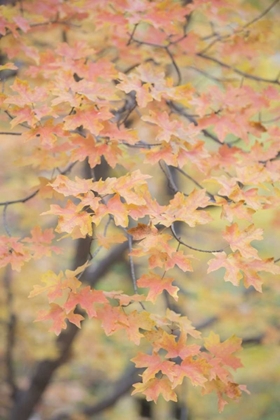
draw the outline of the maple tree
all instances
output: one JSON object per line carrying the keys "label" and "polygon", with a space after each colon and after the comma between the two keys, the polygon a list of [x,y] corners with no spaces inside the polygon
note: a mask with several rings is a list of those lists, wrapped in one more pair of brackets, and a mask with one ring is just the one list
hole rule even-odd
{"label": "maple tree", "polygon": [[[223,280],[240,289],[241,300],[264,287],[276,292],[275,275],[280,275],[279,256],[276,252],[279,209],[280,154],[279,135],[279,77],[275,52],[279,36],[279,0],[257,2],[218,0],[177,1],[173,0],[80,0],[39,2],[30,0],[0,5],[1,63],[1,138],[3,142],[2,234],[0,238],[0,262],[4,275],[4,293],[10,307],[17,284],[32,276],[24,290],[25,304],[43,306],[32,311],[34,320],[40,323],[47,321],[48,329],[57,336],[55,355],[39,362],[26,387],[18,384],[13,365],[14,309],[7,309],[7,380],[10,398],[7,410],[10,419],[28,419],[34,411],[56,370],[68,361],[78,334],[88,324],[99,325],[105,336],[119,336],[133,344],[134,355],[131,359],[135,366],[129,373],[119,395],[109,401],[82,409],[84,417],[90,416],[112,404],[133,385],[132,395],[142,393],[148,401],[157,401],[160,395],[167,401],[177,401],[183,382],[199,387],[203,395],[213,393],[217,395],[219,412],[232,400],[238,400],[247,389],[245,384],[238,384],[233,373],[243,365],[240,359],[241,342],[236,329],[221,339],[217,332],[201,333],[218,320],[191,302],[192,287],[205,288],[198,305],[206,307]],[[228,315],[242,320],[241,303]],[[113,268],[121,260],[125,267],[120,278]],[[278,325],[272,322],[270,328],[279,341]],[[262,299],[262,295],[254,294],[254,299]],[[243,342],[255,339],[248,335]]]}

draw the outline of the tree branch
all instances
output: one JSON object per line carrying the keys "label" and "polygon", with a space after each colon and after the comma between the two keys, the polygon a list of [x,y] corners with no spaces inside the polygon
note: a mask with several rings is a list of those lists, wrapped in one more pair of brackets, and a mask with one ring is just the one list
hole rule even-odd
{"label": "tree branch", "polygon": [[18,394],[18,387],[16,383],[14,368],[14,360],[13,360],[15,344],[15,332],[17,319],[13,307],[13,293],[11,287],[12,275],[12,271],[10,266],[8,266],[5,271],[4,276],[3,283],[4,281],[4,287],[6,291],[6,301],[8,317],[7,323],[6,346],[6,353],[5,357],[6,365],[6,381],[10,387],[12,400],[15,401]]}
{"label": "tree branch", "polygon": [[271,79],[263,78],[259,76],[255,76],[235,68],[221,61],[214,57],[211,57],[202,53],[197,53],[197,57],[198,56],[206,60],[211,61],[221,66],[222,67],[226,68],[244,77],[245,78],[265,83],[274,84],[280,85],[280,82],[278,76],[274,79]]}
{"label": "tree branch", "polygon": [[[136,369],[133,365],[132,367],[128,368],[126,372],[114,383],[110,385],[111,391],[107,392],[105,397],[95,404],[86,406],[78,413],[80,413],[87,417],[93,416],[113,406],[122,396],[128,392],[134,383],[140,382],[139,373],[143,370]],[[51,418],[50,420],[71,420],[72,416],[67,412],[63,412]]]}

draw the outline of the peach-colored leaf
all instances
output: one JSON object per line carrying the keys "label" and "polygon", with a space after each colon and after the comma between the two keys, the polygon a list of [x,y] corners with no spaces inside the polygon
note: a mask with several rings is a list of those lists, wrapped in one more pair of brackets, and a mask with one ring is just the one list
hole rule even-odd
{"label": "peach-colored leaf", "polygon": [[159,294],[160,294],[165,290],[176,300],[178,300],[177,292],[179,291],[178,287],[171,285],[174,279],[169,277],[162,277],[154,273],[148,273],[150,274],[145,274],[140,277],[137,281],[138,286],[150,289],[146,300],[152,300],[150,301],[155,302]]}

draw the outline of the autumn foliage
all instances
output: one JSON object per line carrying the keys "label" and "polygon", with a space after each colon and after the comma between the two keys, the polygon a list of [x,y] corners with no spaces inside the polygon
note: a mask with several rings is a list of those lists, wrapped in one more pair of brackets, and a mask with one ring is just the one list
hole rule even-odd
{"label": "autumn foliage", "polygon": [[[275,15],[279,9],[278,3],[217,0],[176,1],[172,0],[128,0],[30,1],[1,5],[0,28],[3,55],[0,71],[2,81],[1,104],[1,139],[9,144],[4,151],[1,200],[3,215],[0,242],[0,267],[11,266],[15,282],[25,282],[21,274],[27,265],[41,272],[25,292],[26,306],[43,295],[43,308],[33,312],[33,320],[47,323],[50,333],[58,335],[58,356],[53,371],[67,361],[77,328],[83,329],[85,322],[98,322],[106,335],[119,334],[135,346],[133,361],[142,381],[134,383],[133,394],[143,393],[148,401],[157,401],[161,394],[166,401],[176,401],[183,381],[201,389],[202,394],[217,393],[219,412],[231,400],[238,400],[247,388],[234,380],[234,372],[243,365],[240,359],[241,341],[237,329],[220,337],[214,330],[201,334],[205,317],[194,311],[188,287],[206,287],[200,305],[205,305],[223,281],[240,288],[244,296],[272,287],[280,270],[276,244],[276,231],[279,227],[280,146],[279,139],[279,80],[275,51],[280,32]],[[9,369],[7,377],[14,392],[11,419],[27,419],[42,396],[43,390],[28,407],[24,418],[25,401]],[[101,277],[93,274],[105,260],[104,273],[121,259],[127,268],[122,281],[115,281],[114,269],[104,287]],[[234,308],[233,317],[242,317],[242,311]]]}

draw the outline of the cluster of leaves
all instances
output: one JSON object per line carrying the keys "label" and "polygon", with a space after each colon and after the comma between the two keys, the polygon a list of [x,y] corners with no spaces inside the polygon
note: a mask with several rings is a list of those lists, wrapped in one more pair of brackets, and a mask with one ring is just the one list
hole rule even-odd
{"label": "cluster of leaves", "polygon": [[[193,260],[203,252],[213,255],[209,262],[208,273],[225,268],[224,280],[238,286],[241,280],[246,288],[253,287],[261,293],[263,280],[260,272],[280,274],[280,270],[273,257],[263,258],[250,242],[263,240],[263,230],[254,223],[253,216],[260,211],[279,207],[280,153],[278,118],[279,78],[260,77],[258,71],[263,55],[256,56],[255,43],[259,52],[274,48],[275,36],[259,37],[259,25],[269,9],[251,21],[252,9],[226,0],[181,2],[175,1],[88,0],[61,2],[49,0],[45,2],[31,1],[13,6],[1,6],[0,31],[8,61],[0,68],[3,79],[9,70],[19,74],[10,84],[6,83],[0,97],[2,112],[14,135],[20,135],[25,152],[16,164],[32,167],[40,178],[40,186],[26,199],[3,202],[5,235],[1,236],[0,263],[19,271],[25,262],[60,250],[50,243],[54,240],[53,230],[35,226],[28,237],[23,238],[11,236],[6,216],[6,209],[13,204],[30,200],[39,192],[41,199],[50,203],[41,216],[59,217],[55,227],[57,238],[91,238],[96,251],[89,253],[86,265],[57,274],[49,270],[42,277],[43,286],[35,285],[30,297],[47,293],[49,308],[38,315],[37,320],[52,320],[52,330],[57,334],[67,327],[67,320],[79,327],[85,315],[98,319],[107,336],[124,329],[128,339],[136,345],[143,341],[149,344],[149,353],[138,353],[133,360],[137,368],[145,368],[141,383],[135,385],[134,393],[143,392],[148,400],[156,400],[161,393],[166,400],[176,401],[175,389],[187,378],[196,386],[201,386],[204,393],[217,392],[220,412],[229,399],[237,399],[247,387],[235,383],[229,368],[235,370],[242,365],[236,354],[242,341],[234,336],[223,342],[213,332],[198,345],[191,340],[200,340],[200,332],[194,329],[178,305],[171,311],[170,298],[179,301],[174,267],[184,272],[193,272]],[[129,295],[115,289],[112,279],[112,291],[98,290],[83,284],[81,277],[101,248],[110,249],[114,244],[127,242],[133,294]],[[224,244],[206,249],[195,248],[185,239],[184,230],[212,224],[215,211],[226,225],[216,242]],[[165,177],[172,197],[164,205],[156,186],[155,169],[157,165]],[[84,161],[91,167],[91,178],[71,175],[73,167]],[[211,82],[197,86],[191,82],[193,71],[203,73]],[[96,177],[95,169],[105,160],[111,169],[104,179]],[[160,296],[168,304],[164,314],[150,309]],[[145,259],[143,274],[137,278],[135,264]],[[63,42],[56,41],[62,28]],[[196,256],[187,254],[185,249],[191,249]],[[188,181],[184,185],[179,176]]]}

